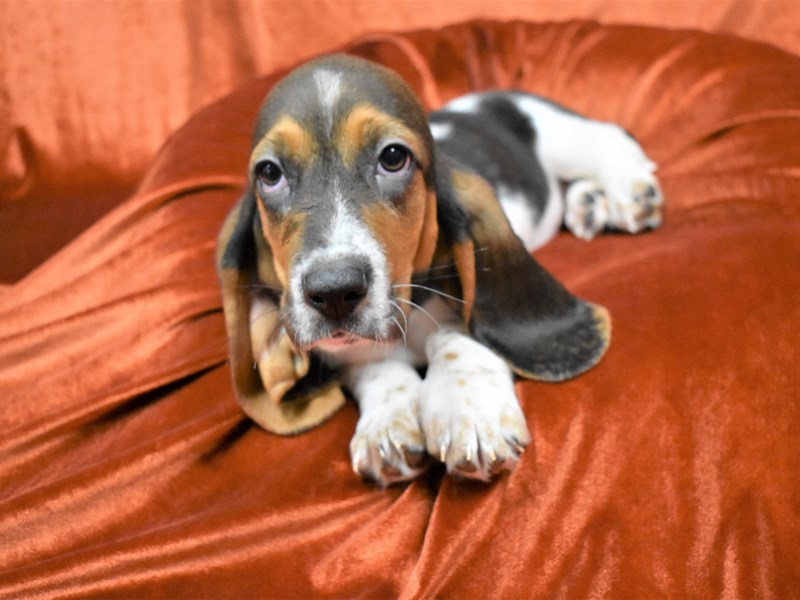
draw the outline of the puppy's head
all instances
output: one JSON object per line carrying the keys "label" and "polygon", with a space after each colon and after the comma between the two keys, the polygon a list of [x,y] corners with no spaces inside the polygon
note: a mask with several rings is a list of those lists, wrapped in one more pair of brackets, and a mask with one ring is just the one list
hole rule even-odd
{"label": "puppy's head", "polygon": [[219,237],[217,258],[230,351],[230,362],[237,396],[247,414],[271,432],[294,433],[321,423],[344,403],[335,368],[326,370],[314,349],[345,358],[371,358],[373,344],[400,339],[411,302],[412,275],[420,276],[428,289],[454,301],[474,337],[504,357],[519,375],[556,382],[575,375],[597,362],[609,343],[608,313],[573,296],[533,260],[513,232],[488,182],[435,151],[424,111],[406,84],[389,70],[358,59],[337,56],[314,61],[292,72],[270,92],[259,114],[249,162],[249,189],[228,217]]}
{"label": "puppy's head", "polygon": [[263,105],[256,128],[250,162],[250,187],[256,201],[260,231],[269,246],[274,274],[282,291],[280,301],[286,329],[299,350],[319,349],[331,351],[358,343],[393,340],[400,335],[399,320],[409,294],[408,284],[414,271],[428,266],[436,243],[435,197],[431,181],[432,142],[423,109],[405,83],[391,71],[358,59],[336,56],[310,63],[292,73],[274,88]]}

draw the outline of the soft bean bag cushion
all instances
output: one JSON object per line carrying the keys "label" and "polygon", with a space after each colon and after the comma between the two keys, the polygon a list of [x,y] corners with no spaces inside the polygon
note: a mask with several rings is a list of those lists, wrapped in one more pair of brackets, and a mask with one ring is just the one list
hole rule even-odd
{"label": "soft bean bag cushion", "polygon": [[27,597],[300,597],[503,598],[616,596],[789,597],[800,585],[799,387],[797,332],[800,328],[800,59],[771,47],[710,34],[573,22],[568,24],[480,23],[366,39],[348,51],[393,67],[407,79],[430,109],[471,89],[516,88],[543,94],[593,118],[616,121],[634,134],[659,166],[667,206],[664,228],[644,235],[607,235],[587,243],[563,233],[536,257],[574,293],[610,308],[614,321],[612,348],[599,366],[566,384],[520,382],[517,387],[534,441],[515,471],[487,485],[453,481],[438,468],[409,485],[380,490],[363,483],[351,472],[348,445],[358,414],[352,403],[318,429],[291,438],[270,435],[245,418],[234,397],[226,363],[226,339],[212,257],[217,229],[243,188],[253,118],[263,97],[280,74],[256,81],[196,115],[164,147],[135,194],[20,283],[0,289],[0,543],[0,595]]}

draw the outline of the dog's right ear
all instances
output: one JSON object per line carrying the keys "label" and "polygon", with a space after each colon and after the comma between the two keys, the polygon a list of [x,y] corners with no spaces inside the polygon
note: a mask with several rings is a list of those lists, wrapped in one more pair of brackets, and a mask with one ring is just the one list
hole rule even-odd
{"label": "dog's right ear", "polygon": [[315,426],[325,420],[340,408],[345,401],[336,373],[294,347],[282,326],[280,316],[280,298],[282,291],[274,267],[271,250],[263,236],[255,196],[249,192],[238,203],[228,216],[218,238],[216,260],[221,289],[229,348],[229,359],[233,382],[237,398],[245,413],[266,430],[283,435],[297,433]]}

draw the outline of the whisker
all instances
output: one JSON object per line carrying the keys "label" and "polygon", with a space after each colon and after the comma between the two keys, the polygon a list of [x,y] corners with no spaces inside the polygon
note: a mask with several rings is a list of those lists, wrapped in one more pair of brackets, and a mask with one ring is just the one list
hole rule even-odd
{"label": "whisker", "polygon": [[[404,320],[405,325],[404,329],[402,326],[400,329],[404,331],[408,329],[408,319],[405,313],[400,305],[394,300],[390,299],[389,301],[393,308],[396,308],[400,313]],[[399,326],[399,321],[398,324]]]}
{"label": "whisker", "polygon": [[426,310],[420,305],[410,300],[407,300],[403,298],[397,297],[397,301],[406,303],[419,310],[429,317],[433,322],[441,331],[444,327],[439,322],[431,313]]}
{"label": "whisker", "polygon": [[407,287],[424,290],[465,305],[465,301],[456,297],[452,296],[434,288],[418,284],[395,284],[391,287],[395,288],[402,287]]}
{"label": "whisker", "polygon": [[[443,275],[427,276],[423,277],[415,276],[413,278],[414,282],[423,283],[435,281],[458,279],[461,276],[457,273],[450,273],[452,274]],[[475,268],[475,272],[490,272],[492,269],[488,267]]]}
{"label": "whisker", "polygon": [[441,275],[429,277],[415,278],[415,281],[419,283],[424,283],[434,281],[446,280],[451,279],[458,279],[459,275],[456,273],[446,275]]}
{"label": "whisker", "polygon": [[[284,292],[283,288],[262,283],[253,283],[249,284],[243,284],[231,286],[238,289],[244,289],[267,290],[280,294]],[[219,287],[222,284],[218,278],[206,277],[197,277],[198,281]]]}
{"label": "whisker", "polygon": [[245,284],[234,286],[241,289],[269,290],[278,293],[282,293],[283,289],[279,287],[264,284],[259,283],[255,284]]}
{"label": "whisker", "polygon": [[403,318],[404,319],[405,327],[403,327],[393,314],[391,315],[392,319],[396,324],[402,335],[404,343],[404,352],[407,351],[407,338],[408,322],[408,318],[400,305],[395,301],[390,299],[389,301],[392,307],[398,310]]}
{"label": "whisker", "polygon": [[276,312],[280,312],[280,309],[277,307],[270,310],[268,310],[260,314],[254,318],[249,321],[250,325],[252,325],[258,321],[259,320]]}
{"label": "whisker", "polygon": [[451,262],[436,266],[428,268],[427,271],[430,272],[442,270],[456,267],[456,263],[452,260]]}
{"label": "whisker", "polygon": [[404,344],[403,345],[404,352],[408,351],[407,350],[407,338],[405,330],[403,328],[400,323],[396,318],[397,317],[392,316],[392,320],[394,321],[401,333],[403,340]]}
{"label": "whisker", "polygon": [[[457,266],[455,261],[451,261],[451,262],[435,266],[428,269],[428,271],[435,271],[453,267]],[[477,255],[478,253],[482,253],[487,251],[491,248],[487,246],[479,248],[473,250],[473,255]]]}

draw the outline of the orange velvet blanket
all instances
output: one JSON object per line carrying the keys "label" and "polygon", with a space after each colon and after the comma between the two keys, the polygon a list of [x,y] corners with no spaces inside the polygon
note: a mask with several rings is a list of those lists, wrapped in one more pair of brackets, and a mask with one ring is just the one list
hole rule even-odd
{"label": "orange velvet blanket", "polygon": [[796,369],[800,323],[800,58],[770,47],[708,34],[580,23],[539,25],[483,23],[368,39],[350,50],[398,69],[430,108],[469,90],[509,86],[543,94],[591,117],[618,122],[634,134],[657,163],[667,203],[665,227],[643,236],[607,235],[588,244],[564,234],[537,254],[537,259],[578,295],[609,307],[615,321],[612,347],[600,365],[575,381],[557,385],[529,382],[517,385],[534,441],[514,473],[488,485],[456,483],[437,470],[408,486],[379,490],[362,483],[350,470],[348,443],[358,416],[353,405],[313,432],[286,438],[266,434],[245,418],[234,398],[225,361],[226,343],[212,256],[216,231],[243,187],[252,119],[275,76],[250,84],[195,116],[162,150],[136,193],[26,279],[0,290],[0,597],[396,597],[409,598],[654,597],[788,597],[800,590],[800,380]]}

